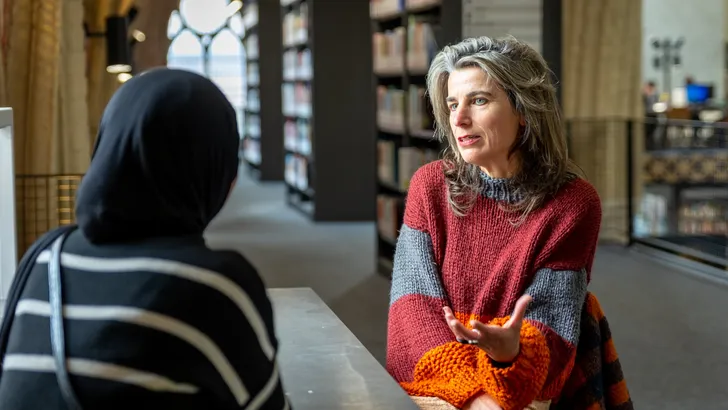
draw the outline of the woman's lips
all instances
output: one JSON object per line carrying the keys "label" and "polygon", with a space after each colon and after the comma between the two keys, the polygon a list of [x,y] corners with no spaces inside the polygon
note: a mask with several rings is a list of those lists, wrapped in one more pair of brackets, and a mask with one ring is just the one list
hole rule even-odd
{"label": "woman's lips", "polygon": [[457,138],[457,140],[460,146],[468,146],[474,144],[479,141],[481,137],[476,135],[465,135],[467,136],[462,136]]}

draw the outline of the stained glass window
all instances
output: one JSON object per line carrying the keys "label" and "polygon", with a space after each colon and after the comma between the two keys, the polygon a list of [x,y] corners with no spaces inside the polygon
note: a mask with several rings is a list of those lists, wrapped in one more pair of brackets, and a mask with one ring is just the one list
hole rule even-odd
{"label": "stained glass window", "polygon": [[199,73],[209,78],[219,86],[228,98],[238,113],[238,123],[241,134],[244,128],[243,111],[246,98],[246,66],[245,61],[246,55],[242,40],[245,30],[239,10],[242,6],[241,0],[181,0],[179,9],[172,12],[168,24],[168,36],[172,41],[168,51],[167,62],[168,67],[183,69]]}

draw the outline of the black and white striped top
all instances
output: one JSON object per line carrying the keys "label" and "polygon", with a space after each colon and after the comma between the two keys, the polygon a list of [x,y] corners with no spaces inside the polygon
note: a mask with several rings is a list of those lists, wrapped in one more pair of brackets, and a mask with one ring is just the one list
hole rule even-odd
{"label": "black and white striped top", "polygon": [[[78,230],[65,241],[62,257],[62,273],[67,362],[72,385],[84,409],[262,409],[288,409],[276,362],[277,343],[274,332],[272,309],[263,283],[252,266],[238,253],[208,250],[201,238],[193,237],[148,240],[134,244],[96,246],[89,243]],[[0,410],[43,410],[66,409],[54,374],[55,364],[51,353],[47,264],[51,253],[46,249],[39,256],[17,306],[0,378]]]}

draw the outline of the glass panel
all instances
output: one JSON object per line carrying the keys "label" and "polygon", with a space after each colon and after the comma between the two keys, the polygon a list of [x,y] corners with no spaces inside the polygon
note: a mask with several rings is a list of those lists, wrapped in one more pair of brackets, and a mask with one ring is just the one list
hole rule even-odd
{"label": "glass panel", "polygon": [[237,13],[231,17],[228,24],[231,30],[240,37],[243,37],[245,34],[245,30],[243,22],[243,19],[239,13]]}
{"label": "glass panel", "polygon": [[170,40],[174,38],[179,32],[182,28],[183,24],[180,16],[178,11],[176,10],[171,13],[170,18],[168,22],[167,35]]}
{"label": "glass panel", "polygon": [[173,40],[168,51],[168,57],[167,67],[184,69],[205,75],[203,56],[203,49],[197,36],[193,34],[188,30],[184,30]]}
{"label": "glass panel", "polygon": [[228,1],[224,0],[181,0],[179,9],[186,25],[193,30],[201,34],[213,33],[225,25],[230,14],[227,8]]}
{"label": "glass panel", "polygon": [[[239,38],[230,29],[225,29],[216,35],[211,44],[209,50],[210,54],[210,79],[220,87],[237,111],[241,111],[244,105],[245,97],[245,86],[244,82],[245,74],[245,51]],[[243,124],[238,124],[242,128]]]}

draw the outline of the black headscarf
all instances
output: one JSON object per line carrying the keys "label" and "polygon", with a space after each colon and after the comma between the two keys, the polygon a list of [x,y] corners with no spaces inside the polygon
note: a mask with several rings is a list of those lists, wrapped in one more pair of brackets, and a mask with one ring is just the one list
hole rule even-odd
{"label": "black headscarf", "polygon": [[235,111],[221,90],[208,79],[188,71],[160,68],[146,72],[126,82],[114,95],[105,109],[90,166],[77,192],[76,215],[78,226],[89,241],[97,244],[182,235],[200,235],[222,207],[237,175],[239,136]]}

